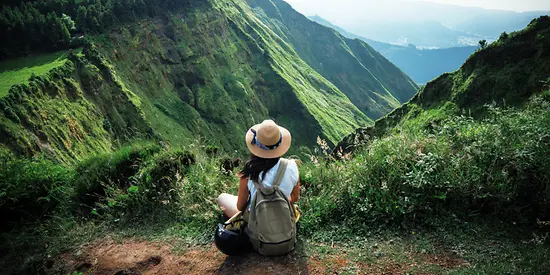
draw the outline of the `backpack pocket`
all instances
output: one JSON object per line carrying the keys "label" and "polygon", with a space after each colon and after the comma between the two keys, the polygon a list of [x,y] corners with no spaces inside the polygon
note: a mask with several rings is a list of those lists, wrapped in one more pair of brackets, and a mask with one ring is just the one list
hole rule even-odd
{"label": "backpack pocket", "polygon": [[295,237],[291,237],[293,238],[276,243],[269,243],[260,241],[259,243],[259,247],[258,252],[263,255],[268,256],[278,256],[285,255],[289,253],[294,250],[296,241]]}

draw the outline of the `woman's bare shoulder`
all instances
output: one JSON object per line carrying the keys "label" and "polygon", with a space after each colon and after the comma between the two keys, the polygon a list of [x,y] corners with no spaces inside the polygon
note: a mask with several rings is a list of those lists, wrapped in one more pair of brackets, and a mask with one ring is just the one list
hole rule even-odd
{"label": "woman's bare shoulder", "polygon": [[291,156],[286,159],[292,163],[296,164],[296,166],[298,166],[302,164],[302,162],[300,158],[296,156]]}

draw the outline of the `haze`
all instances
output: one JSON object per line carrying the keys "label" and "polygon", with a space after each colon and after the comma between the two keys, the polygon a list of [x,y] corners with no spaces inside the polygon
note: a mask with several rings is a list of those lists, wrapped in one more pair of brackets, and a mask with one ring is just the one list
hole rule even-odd
{"label": "haze", "polygon": [[[466,7],[474,7],[488,9],[513,11],[520,12],[531,11],[550,10],[550,1],[546,0],[425,0],[425,2],[454,5]],[[320,8],[322,9],[319,4],[314,3],[324,2],[326,1],[310,0],[285,0],[294,6],[299,7],[301,12],[308,13],[314,12]],[[362,5],[366,4],[379,5],[381,1],[377,1],[351,0],[357,5]],[[342,2],[338,0],[333,0],[329,2]],[[411,0],[404,0],[409,1]]]}
{"label": "haze", "polygon": [[[307,16],[312,15],[318,15],[336,24],[343,26],[352,26],[359,20],[363,22],[401,22],[438,21],[444,24],[451,25],[459,23],[467,18],[481,14],[490,12],[494,14],[495,12],[504,14],[516,12],[535,11],[550,11],[550,1],[546,0],[434,0],[425,1],[403,0],[368,1],[362,0],[285,0],[289,3],[298,11]],[[492,11],[483,9],[493,9]]]}

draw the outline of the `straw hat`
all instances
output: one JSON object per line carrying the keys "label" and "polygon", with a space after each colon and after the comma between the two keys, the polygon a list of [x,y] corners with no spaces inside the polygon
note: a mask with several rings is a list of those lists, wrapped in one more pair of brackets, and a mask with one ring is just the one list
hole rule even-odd
{"label": "straw hat", "polygon": [[291,143],[291,133],[286,129],[277,125],[273,120],[266,120],[259,124],[255,125],[250,128],[245,137],[248,148],[251,153],[259,157],[268,159],[281,157],[283,155],[289,150]]}

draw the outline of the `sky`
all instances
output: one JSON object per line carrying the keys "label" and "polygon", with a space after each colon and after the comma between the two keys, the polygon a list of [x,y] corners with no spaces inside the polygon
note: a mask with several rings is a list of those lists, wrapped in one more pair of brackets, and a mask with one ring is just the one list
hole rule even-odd
{"label": "sky", "polygon": [[[521,12],[527,11],[550,10],[550,0],[423,0],[429,2],[462,6],[471,7],[476,7],[488,9],[492,9],[507,10]],[[284,0],[292,4],[299,3],[300,7],[309,6],[304,4],[311,4],[312,8],[318,0]],[[353,0],[358,3],[370,1],[376,1],[374,0]],[[307,8],[299,10],[304,13],[308,13],[308,9]],[[335,2],[340,0],[334,0]],[[382,2],[381,0],[376,2]]]}
{"label": "sky", "polygon": [[508,10],[520,12],[529,11],[550,10],[550,0],[425,0],[425,1],[438,3],[472,7],[478,7],[488,9],[495,9]]}
{"label": "sky", "polygon": [[351,30],[355,25],[378,24],[392,22],[424,22],[428,21],[439,22],[448,26],[454,26],[473,17],[499,14],[503,15],[515,12],[532,11],[550,11],[550,0],[426,0],[422,1],[412,0],[284,0],[289,3],[299,12],[307,16],[318,15],[338,26]]}

